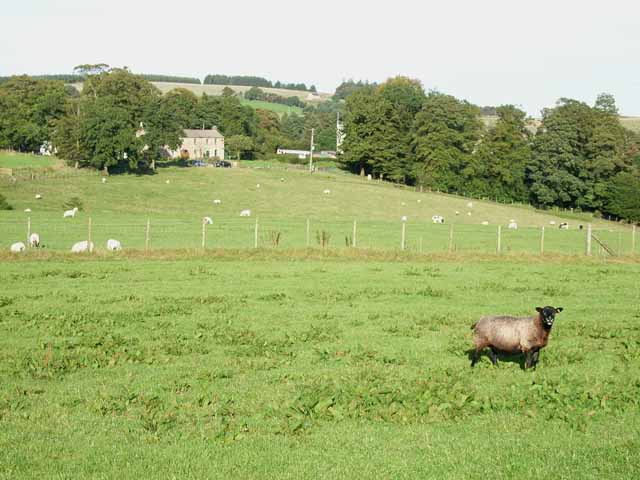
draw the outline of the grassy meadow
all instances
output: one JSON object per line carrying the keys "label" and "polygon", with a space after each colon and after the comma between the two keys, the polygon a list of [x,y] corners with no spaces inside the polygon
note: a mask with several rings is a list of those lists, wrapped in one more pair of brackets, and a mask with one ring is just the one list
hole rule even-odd
{"label": "grassy meadow", "polygon": [[[405,257],[260,250],[199,256],[186,253],[76,257],[40,253],[40,257],[1,258],[0,269],[0,478],[466,478],[637,478],[640,468],[640,263],[553,259],[543,262],[537,257]],[[485,355],[476,369],[469,368],[470,325],[485,313],[531,314],[536,305],[564,306],[536,371],[524,371],[519,357],[504,358],[493,368]]]}
{"label": "grassy meadow", "polygon": [[0,150],[0,168],[9,168],[13,169],[24,168],[39,168],[52,167],[57,165],[58,161],[55,157],[9,152]]}
{"label": "grassy meadow", "polygon": [[[124,249],[140,249],[145,247],[146,223],[150,221],[150,248],[202,248],[202,217],[211,216],[215,222],[206,228],[206,248],[242,248],[255,246],[255,222],[259,222],[258,245],[262,247],[299,248],[319,246],[317,236],[326,235],[330,248],[345,248],[353,239],[354,219],[356,223],[356,245],[360,248],[383,250],[401,249],[402,217],[406,216],[405,245],[408,250],[419,252],[441,252],[449,250],[490,253],[496,250],[498,224],[502,226],[502,249],[504,253],[540,252],[541,227],[545,226],[545,252],[578,255],[585,251],[585,232],[577,227],[591,221],[601,238],[614,250],[627,254],[631,252],[631,230],[621,225],[570,212],[538,211],[528,206],[503,204],[435,193],[423,193],[338,172],[321,172],[311,175],[304,171],[277,164],[243,162],[244,166],[260,168],[219,169],[213,168],[160,168],[157,175],[113,175],[103,184],[98,174],[68,175],[0,184],[3,194],[14,207],[13,211],[0,211],[0,245],[5,251],[12,243],[26,238],[29,218],[32,232],[37,232],[48,249],[68,251],[73,243],[87,238],[89,217],[92,221],[92,238],[100,249],[109,237],[122,241]],[[74,219],[62,219],[62,213],[75,196],[82,202],[82,209]],[[569,221],[570,231],[559,230],[552,222]],[[434,225],[431,220],[432,215],[444,215],[446,224]],[[518,230],[509,230],[505,227],[513,218],[518,224]],[[242,209],[251,209],[251,218],[241,218],[239,214]],[[220,199],[222,204],[213,204],[214,199]],[[34,199],[36,194],[43,195],[41,200]],[[449,239],[453,224],[453,242]],[[640,238],[635,250],[640,252]]]}
{"label": "grassy meadow", "polygon": [[285,113],[290,114],[294,113],[295,114],[300,115],[304,114],[302,108],[298,107],[281,104],[270,102],[255,100],[250,100],[242,99],[241,102],[244,105],[248,105],[255,109],[269,110],[274,112],[281,116],[285,114]]}

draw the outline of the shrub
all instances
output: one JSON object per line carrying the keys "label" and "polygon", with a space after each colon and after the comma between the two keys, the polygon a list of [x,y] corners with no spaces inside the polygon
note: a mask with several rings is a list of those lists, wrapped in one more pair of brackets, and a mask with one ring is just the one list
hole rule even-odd
{"label": "shrub", "polygon": [[0,210],[12,210],[13,208],[8,202],[5,197],[1,194],[0,195]]}
{"label": "shrub", "polygon": [[74,197],[71,197],[64,203],[63,207],[70,210],[74,208],[78,208],[78,210],[82,210],[83,208],[83,204],[79,197],[75,196],[72,196]]}

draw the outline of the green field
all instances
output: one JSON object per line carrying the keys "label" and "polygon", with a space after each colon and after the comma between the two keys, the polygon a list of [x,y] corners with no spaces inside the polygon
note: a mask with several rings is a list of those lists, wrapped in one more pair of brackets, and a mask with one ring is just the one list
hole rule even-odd
{"label": "green field", "polygon": [[621,117],[621,122],[625,128],[626,128],[635,132],[640,133],[640,117]]}
{"label": "green field", "polygon": [[10,168],[14,169],[21,168],[30,168],[53,167],[58,161],[53,157],[43,156],[39,155],[25,154],[12,152],[0,151],[0,168]]}
{"label": "green field", "polygon": [[[585,247],[585,231],[576,227],[591,221],[601,238],[615,251],[631,253],[631,230],[621,225],[567,212],[539,212],[530,207],[474,200],[472,208],[467,206],[469,199],[456,196],[417,192],[339,172],[310,174],[281,164],[257,162],[254,168],[225,169],[164,167],[154,176],[112,175],[104,185],[98,174],[20,181],[0,187],[14,211],[0,211],[0,247],[5,251],[12,243],[26,238],[28,217],[31,221],[31,232],[37,232],[48,249],[69,250],[72,244],[88,237],[88,220],[92,219],[92,238],[101,249],[109,238],[119,239],[127,249],[140,249],[145,247],[146,223],[150,220],[150,248],[200,248],[202,233],[201,218],[211,216],[215,223],[206,229],[206,248],[246,248],[254,246],[256,218],[259,223],[258,246],[274,246],[274,235],[280,235],[278,248],[304,248],[307,244],[307,218],[309,222],[309,246],[318,246],[317,235],[327,232],[330,248],[344,248],[353,234],[353,222],[356,221],[356,243],[359,248],[390,250],[401,248],[402,216],[407,216],[405,231],[405,247],[411,251],[442,252],[451,248],[457,251],[496,252],[497,224],[502,226],[502,250],[506,253],[539,252],[541,226],[545,226],[545,251],[550,253],[583,254]],[[63,219],[64,204],[73,197],[79,197],[84,207],[74,219]],[[549,221],[562,222],[567,217],[571,228],[566,232],[549,225]],[[432,215],[445,215],[445,225],[434,225],[431,220]],[[512,218],[519,224],[519,230],[507,230],[506,226]],[[251,209],[252,216],[244,219],[239,216],[242,209]],[[450,243],[450,224],[455,229]],[[214,206],[213,199],[220,199],[222,203]],[[640,238],[635,250],[640,253]],[[43,195],[41,200],[34,199],[36,194]]]}
{"label": "green field", "polygon": [[[635,479],[640,471],[640,295],[638,283],[640,264],[556,260],[543,263],[536,259],[408,258],[402,262],[348,255],[332,258],[310,253],[309,258],[266,251],[228,256],[157,255],[75,260],[51,255],[0,261],[0,478],[484,478]],[[536,371],[523,371],[519,358],[505,358],[494,368],[486,356],[474,370],[469,367],[470,325],[483,313],[529,314],[542,303],[564,307]]]}
{"label": "green field", "polygon": [[286,113],[290,114],[294,113],[302,116],[303,112],[302,108],[275,103],[255,100],[249,100],[241,99],[241,104],[250,106],[255,109],[260,109],[272,111],[280,115],[282,115]]}

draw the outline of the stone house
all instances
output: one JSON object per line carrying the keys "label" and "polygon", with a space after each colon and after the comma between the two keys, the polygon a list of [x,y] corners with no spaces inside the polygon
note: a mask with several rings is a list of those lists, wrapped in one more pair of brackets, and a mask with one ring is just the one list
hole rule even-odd
{"label": "stone house", "polygon": [[178,150],[170,152],[172,157],[176,158],[181,156],[193,159],[224,159],[224,136],[214,127],[211,129],[185,129],[181,145]]}

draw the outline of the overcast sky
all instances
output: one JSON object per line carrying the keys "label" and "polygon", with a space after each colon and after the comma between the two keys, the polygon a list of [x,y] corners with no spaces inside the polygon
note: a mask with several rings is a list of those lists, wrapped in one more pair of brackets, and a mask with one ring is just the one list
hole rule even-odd
{"label": "overcast sky", "polygon": [[426,89],[437,89],[480,105],[517,104],[534,116],[561,97],[571,97],[592,103],[599,92],[614,93],[622,115],[640,115],[640,1],[628,0],[541,0],[525,2],[516,0],[364,1],[243,0],[166,2],[141,0],[3,0],[0,36],[0,75],[18,74],[70,73],[76,64],[104,62],[112,66],[127,66],[138,73],[158,73],[204,77],[207,73],[260,75],[275,80],[316,85],[320,91],[332,92],[344,78],[380,81],[399,74],[421,79]]}

